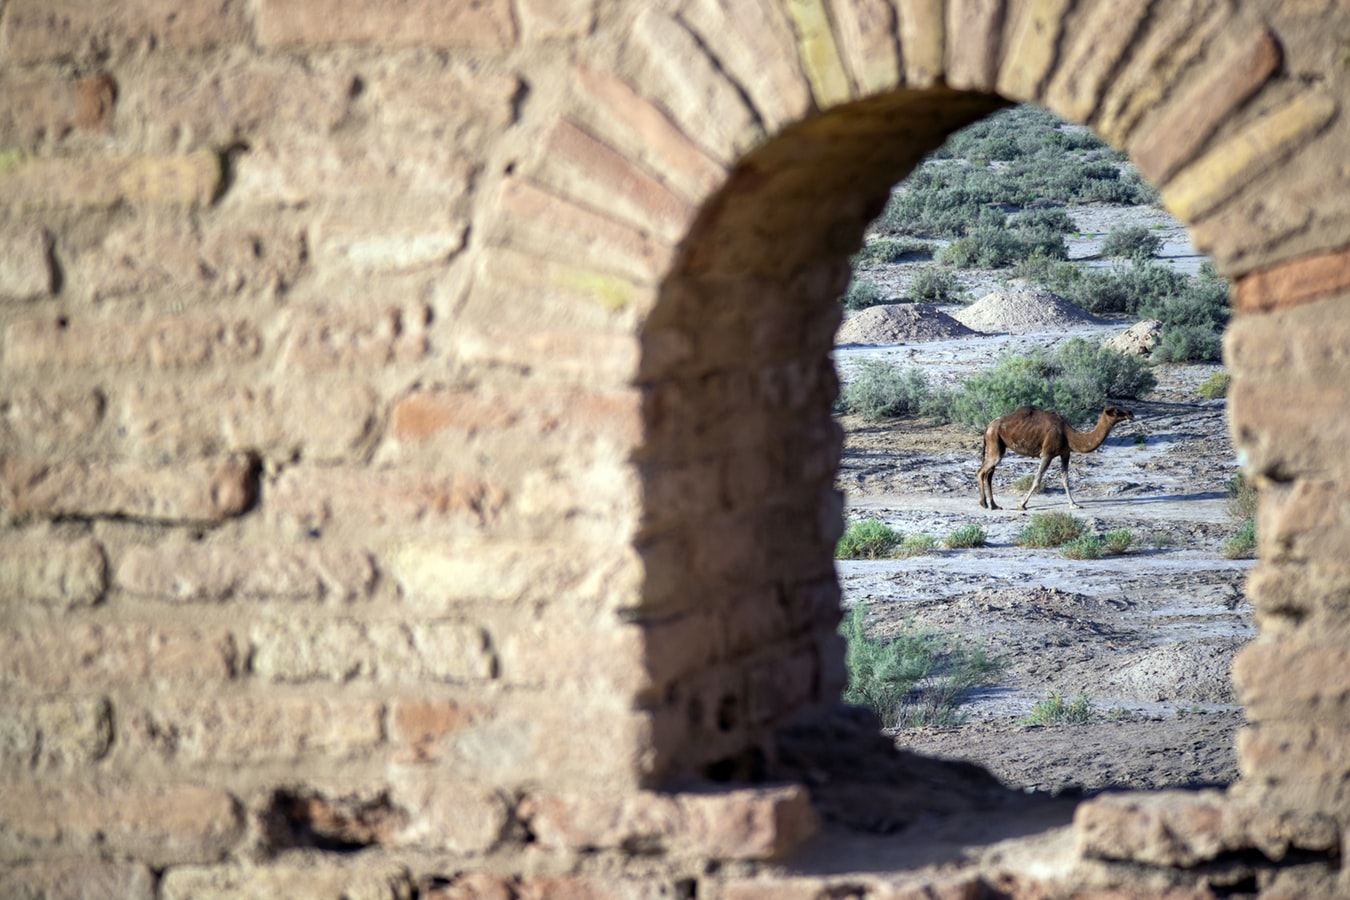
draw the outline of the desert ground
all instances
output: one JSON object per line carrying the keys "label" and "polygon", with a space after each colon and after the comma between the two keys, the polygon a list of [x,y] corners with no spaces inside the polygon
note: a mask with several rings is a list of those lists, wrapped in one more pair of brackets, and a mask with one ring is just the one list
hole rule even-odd
{"label": "desert ground", "polygon": [[[846,442],[838,476],[849,520],[876,517],[904,534],[946,535],[962,525],[979,524],[988,534],[987,546],[898,559],[838,561],[845,606],[865,600],[878,635],[910,623],[980,641],[1005,664],[995,683],[973,695],[961,709],[963,725],[897,730],[897,745],[931,755],[976,761],[1011,787],[1058,794],[1118,787],[1140,788],[1227,783],[1235,778],[1234,735],[1244,720],[1229,679],[1232,656],[1255,632],[1243,584],[1254,561],[1224,559],[1220,547],[1241,525],[1229,511],[1226,484],[1239,470],[1221,399],[1204,400],[1196,390],[1220,365],[1157,365],[1158,387],[1142,401],[1121,402],[1135,413],[1093,454],[1073,454],[1069,478],[1080,509],[1068,509],[1055,461],[1024,513],[1010,482],[1035,470],[1036,460],[1008,454],[993,477],[1001,511],[980,509],[976,481],[982,437],[972,430],[911,417],[875,422],[843,415]],[[948,383],[991,363],[1003,354],[1050,346],[1075,336],[1102,341],[1125,330],[1131,322],[1054,318],[984,330],[957,339],[839,342],[834,357],[844,382],[859,359],[876,357],[919,368],[933,383]],[[1081,233],[1069,241],[1070,258],[1094,266],[1101,238],[1113,224],[1147,224],[1165,237],[1159,257],[1189,272],[1201,263],[1179,226],[1158,209],[1087,206],[1071,209]],[[1067,560],[1056,550],[1023,549],[1014,539],[1034,512],[1069,511],[1098,533],[1127,528],[1136,540],[1127,554],[1095,560]],[[1089,724],[1036,726],[1023,723],[1033,706],[1053,694],[1069,701],[1085,693],[1096,716]],[[1018,288],[998,272],[961,272],[970,299]],[[900,295],[915,264],[876,266],[867,275]]]}

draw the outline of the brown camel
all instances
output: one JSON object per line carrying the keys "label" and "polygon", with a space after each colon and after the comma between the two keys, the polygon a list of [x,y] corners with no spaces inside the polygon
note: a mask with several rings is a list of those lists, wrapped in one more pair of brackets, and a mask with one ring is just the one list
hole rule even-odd
{"label": "brown camel", "polygon": [[1115,407],[1106,407],[1091,432],[1078,432],[1057,412],[1027,407],[1022,408],[991,421],[985,431],[982,464],[978,474],[981,506],[990,509],[1001,509],[994,501],[992,481],[994,471],[1008,449],[1020,455],[1040,458],[1040,465],[1031,488],[1017,508],[1025,510],[1029,499],[1039,488],[1043,477],[1053,457],[1060,457],[1064,489],[1071,508],[1080,508],[1070,493],[1067,477],[1070,452],[1086,453],[1097,449],[1106,439],[1117,423],[1135,418],[1130,411]]}

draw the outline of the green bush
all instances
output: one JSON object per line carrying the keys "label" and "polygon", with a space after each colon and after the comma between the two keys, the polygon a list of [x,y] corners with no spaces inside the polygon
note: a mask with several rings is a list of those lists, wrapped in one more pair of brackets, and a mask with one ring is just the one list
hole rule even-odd
{"label": "green bush", "polygon": [[917,413],[926,410],[931,403],[931,391],[921,372],[917,368],[902,369],[893,363],[877,359],[861,359],[856,365],[852,377],[842,390],[835,408],[840,413],[860,415],[871,421]]}
{"label": "green bush", "polygon": [[915,277],[910,287],[910,296],[914,301],[938,304],[955,303],[959,296],[959,286],[955,276],[950,273],[937,268],[929,267],[921,270]]}
{"label": "green bush", "polygon": [[1254,556],[1257,543],[1255,518],[1249,518],[1243,522],[1237,534],[1226,540],[1222,547],[1222,555],[1228,559],[1250,558]]}
{"label": "green bush", "polygon": [[1157,361],[1174,363],[1195,362],[1216,362],[1222,358],[1222,335],[1211,328],[1200,326],[1173,326],[1164,328],[1152,353],[1152,358]]}
{"label": "green bush", "polygon": [[1144,360],[1076,338],[1066,342],[1053,352],[1042,351],[1026,356],[1007,356],[990,368],[965,378],[958,388],[933,395],[923,409],[946,421],[981,429],[994,418],[1026,405],[1056,410],[1073,424],[1094,419],[1109,398],[1126,399],[1143,397],[1155,386],[1156,380]]}
{"label": "green bush", "polygon": [[1227,502],[1227,508],[1230,515],[1237,519],[1244,520],[1254,518],[1257,511],[1259,496],[1258,490],[1254,484],[1245,478],[1244,474],[1239,471],[1226,482]]}
{"label": "green bush", "polygon": [[948,534],[943,545],[949,549],[966,549],[982,547],[986,544],[987,538],[985,530],[979,525],[972,524],[959,527]]}
{"label": "green bush", "polygon": [[1232,378],[1227,372],[1216,372],[1197,388],[1197,393],[1204,399],[1213,400],[1226,396]]}
{"label": "green bush", "polygon": [[1094,720],[1096,716],[1091,699],[1083,690],[1073,701],[1066,703],[1060,695],[1052,693],[1049,699],[1036,703],[1030,714],[1022,720],[1025,724],[1036,725],[1075,724],[1086,724]]}
{"label": "green bush", "polygon": [[1086,527],[1083,521],[1069,514],[1061,512],[1033,513],[1030,523],[1016,534],[1016,541],[1020,546],[1037,549],[1059,547],[1082,536]]}
{"label": "green bush", "polygon": [[878,519],[874,518],[852,522],[848,525],[836,548],[836,559],[875,559],[889,557],[902,542],[901,535]]}
{"label": "green bush", "polygon": [[855,280],[850,283],[846,292],[838,301],[845,309],[854,311],[883,304],[886,302],[879,287],[873,282],[865,280]]}
{"label": "green bush", "polygon": [[1052,235],[1066,235],[1075,233],[1077,229],[1075,222],[1063,208],[1037,208],[1021,211],[1009,217],[1008,224],[1014,230],[1031,233],[1040,233]]}
{"label": "green bush", "polygon": [[895,263],[903,260],[932,259],[934,249],[927,242],[914,240],[900,240],[883,238],[868,242],[851,258],[854,266],[866,263]]}
{"label": "green bush", "polygon": [[1061,555],[1066,558],[1078,560],[1088,560],[1099,559],[1103,556],[1105,543],[1101,537],[1093,534],[1083,534],[1078,537],[1061,545]]}
{"label": "green bush", "polygon": [[906,558],[930,554],[938,550],[938,541],[934,536],[923,534],[912,534],[904,537],[895,553],[899,557]]}
{"label": "green bush", "polygon": [[1118,529],[1107,532],[1103,537],[1104,543],[1104,552],[1108,555],[1122,555],[1128,551],[1135,541],[1133,533],[1126,529]]}
{"label": "green bush", "polygon": [[1154,256],[1162,245],[1162,240],[1146,227],[1140,226],[1112,228],[1103,242],[1102,255],[1108,257],[1144,259]]}
{"label": "green bush", "polygon": [[865,625],[867,608],[861,601],[848,610],[839,631],[848,640],[845,660],[849,678],[843,699],[848,703],[867,706],[876,713],[886,727],[958,723],[960,705],[972,690],[990,683],[1002,667],[1002,660],[990,657],[983,645],[942,636],[907,623],[893,639],[884,642],[868,635]]}

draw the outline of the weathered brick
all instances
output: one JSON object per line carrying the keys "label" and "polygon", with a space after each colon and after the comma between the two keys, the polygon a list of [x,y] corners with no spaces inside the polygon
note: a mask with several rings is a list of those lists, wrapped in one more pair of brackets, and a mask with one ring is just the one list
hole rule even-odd
{"label": "weathered brick", "polygon": [[[536,330],[542,325],[541,319],[591,325],[598,331],[610,331],[623,327],[624,315],[641,314],[655,305],[658,290],[654,283],[642,283],[616,273],[613,266],[600,267],[586,262],[562,261],[533,253],[525,253],[495,245],[482,255],[476,289],[461,314],[466,320],[494,318],[503,323],[530,322]],[[501,304],[508,296],[515,300],[508,308]]]}
{"label": "weathered brick", "polygon": [[[1348,466],[1343,450],[1345,440],[1350,439],[1350,423],[1336,414],[1350,398],[1350,388],[1332,383],[1313,386],[1285,383],[1272,384],[1243,379],[1230,386],[1228,398],[1229,412],[1235,443],[1246,456],[1246,466],[1253,472],[1283,476],[1304,475],[1322,479],[1347,472]],[[1299,441],[1287,440],[1289,433],[1302,435]]]}
{"label": "weathered brick", "polygon": [[591,328],[579,327],[574,323],[553,323],[548,326],[524,329],[483,316],[481,320],[460,322],[456,328],[454,350],[457,357],[465,364],[498,365],[567,383],[619,386],[630,385],[642,361],[641,344],[634,334],[611,334]]}
{"label": "weathered brick", "polygon": [[1350,493],[1339,481],[1300,479],[1290,485],[1264,491],[1258,510],[1258,532],[1263,551],[1262,557],[1274,562],[1295,562],[1319,564],[1333,571],[1350,558]]}
{"label": "weathered brick", "polygon": [[130,447],[140,456],[169,456],[179,458],[242,451],[256,452],[266,458],[288,461],[299,457],[314,462],[340,461],[352,457],[374,427],[377,414],[375,393],[365,385],[299,382],[283,386],[221,383],[164,385],[140,384],[130,390],[121,402],[120,418]]}
{"label": "weathered brick", "polygon": [[43,316],[13,320],[4,331],[4,365],[9,371],[96,368],[104,370],[125,366],[162,370],[232,364],[258,357],[262,339],[253,323],[245,319],[183,318],[136,322]]}
{"label": "weathered brick", "polygon": [[485,632],[477,626],[447,621],[426,621],[413,624],[343,620],[271,620],[258,620],[251,626],[252,670],[256,676],[275,682],[346,681],[414,682],[424,680],[456,683],[486,681],[495,677],[496,657]]}
{"label": "weathered brick", "polygon": [[232,679],[237,664],[233,638],[225,631],[143,625],[81,626],[12,628],[0,634],[0,684],[46,691],[62,691],[74,688],[99,688],[132,684],[199,684]]}
{"label": "weathered brick", "polygon": [[582,261],[602,271],[611,270],[642,283],[655,282],[666,272],[674,254],[673,246],[653,239],[647,232],[617,222],[586,207],[576,205],[520,179],[509,179],[503,184],[497,206],[505,215],[498,218],[491,239],[502,244],[558,261]]}
{"label": "weathered brick", "polygon": [[10,782],[0,792],[0,857],[8,860],[78,856],[91,857],[106,853],[128,856],[154,867],[216,860],[239,842],[244,832],[240,805],[228,794],[216,789],[187,785],[164,785],[140,788],[57,786]]}
{"label": "weathered brick", "polygon": [[898,0],[899,27],[906,84],[915,87],[931,87],[943,76],[945,64],[946,24],[943,0]]}
{"label": "weathered brick", "polygon": [[522,802],[518,812],[542,846],[554,849],[615,848],[634,845],[661,849],[675,856],[702,856],[717,859],[772,859],[784,856],[815,831],[815,817],[805,788],[793,786],[663,794],[645,792],[619,795],[593,794],[529,794]]}
{"label": "weathered brick", "polygon": [[0,230],[0,301],[31,301],[51,296],[54,285],[54,268],[52,258],[52,239],[50,233],[41,228],[8,229]]}
{"label": "weathered brick", "polygon": [[624,47],[653,98],[687,134],[715,158],[724,163],[731,163],[764,139],[763,129],[738,89],[701,46],[693,35],[667,14],[654,8],[645,8],[636,17]]}
{"label": "weathered brick", "polygon": [[1329,726],[1350,724],[1350,648],[1302,639],[1270,640],[1255,640],[1244,646],[1236,656],[1233,667],[1233,677],[1241,699],[1251,720],[1259,723],[1317,721]]}
{"label": "weathered brick", "polygon": [[426,0],[378,0],[354,6],[341,0],[312,0],[302,5],[286,0],[260,0],[258,12],[258,40],[266,47],[298,47],[339,44],[377,44],[382,47],[425,47],[503,50],[513,45],[517,38],[509,0],[491,0],[470,4],[447,4]]}
{"label": "weathered brick", "polygon": [[220,160],[213,152],[204,150],[182,155],[149,155],[130,157],[69,157],[23,158],[0,168],[0,196],[6,206],[26,211],[36,211],[65,207],[107,208],[122,205],[197,208],[210,203],[221,189],[223,172]]}
{"label": "weathered brick", "polygon": [[1341,779],[1350,773],[1350,728],[1345,725],[1325,725],[1310,721],[1250,724],[1238,731],[1237,750],[1239,769],[1243,777],[1312,778]]}
{"label": "weathered brick", "polygon": [[1223,123],[1275,73],[1283,59],[1280,48],[1268,30],[1260,29],[1243,38],[1171,97],[1161,111],[1132,134],[1128,145],[1131,158],[1144,176],[1154,183],[1162,184],[1185,163],[1189,162]]}
{"label": "weathered brick", "polygon": [[[577,89],[587,102],[588,125],[601,137],[660,178],[686,202],[700,203],[722,183],[727,171],[679,129],[665,113],[610,73],[578,63],[574,70]],[[786,119],[793,119],[804,113],[810,102],[809,91],[793,73],[789,73],[790,82],[796,85],[797,93],[786,93],[782,102],[788,107],[781,115]],[[758,4],[734,3],[730,12],[739,15],[758,8]],[[765,10],[765,28],[772,28],[773,12]],[[771,116],[764,108],[764,100],[756,100],[762,115]],[[745,64],[764,67],[762,60],[755,58]],[[787,29],[787,24],[778,20],[776,28]]]}
{"label": "weathered brick", "polygon": [[524,41],[530,43],[579,37],[590,32],[595,23],[595,0],[518,0],[517,7]]}
{"label": "weathered brick", "polygon": [[283,367],[289,371],[343,370],[366,371],[385,365],[417,362],[426,355],[428,348],[426,332],[430,321],[430,308],[420,304],[397,306],[368,304],[352,308],[330,306],[293,308],[284,318],[281,329],[281,355]]}
{"label": "weathered brick", "polygon": [[693,217],[695,208],[645,171],[638,168],[626,157],[569,121],[558,120],[545,136],[546,151],[537,179],[560,194],[597,209],[609,210],[622,221],[653,232],[667,241],[680,241]]}
{"label": "weathered brick", "polygon": [[648,691],[670,681],[671,669],[679,671],[680,651],[689,651],[689,666],[697,665],[697,652],[705,650],[707,634],[698,634],[675,649],[660,646],[656,639],[651,640],[652,650],[665,656],[654,664],[645,650],[649,644],[646,629],[638,626],[585,621],[576,624],[547,620],[516,622],[511,628],[502,630],[494,644],[499,660],[499,676],[504,683],[534,687],[573,685],[589,690],[605,690],[626,693]]}
{"label": "weathered brick", "polygon": [[142,864],[106,862],[94,858],[74,861],[52,861],[0,866],[0,895],[28,900],[71,900],[89,898],[118,898],[122,900],[156,900],[156,879],[149,867]]}
{"label": "weathered brick", "polygon": [[80,445],[89,440],[103,419],[105,404],[99,391],[83,389],[14,388],[0,393],[0,452],[52,452],[69,445]]}
{"label": "weathered brick", "polygon": [[218,70],[199,68],[151,78],[137,97],[137,112],[144,116],[151,131],[175,142],[198,146],[226,143],[231,139],[268,132],[296,129],[328,133],[348,115],[354,94],[354,77],[337,72],[312,72],[299,66],[250,60],[248,66],[234,66]]}
{"label": "weathered brick", "polygon": [[37,701],[11,700],[0,708],[0,764],[8,771],[37,770],[57,768],[85,768],[100,760],[108,753],[113,741],[112,707],[107,698],[64,697],[59,699]]}
{"label": "weathered brick", "polygon": [[247,4],[244,0],[146,0],[116,7],[76,0],[16,0],[6,6],[3,22],[5,60],[24,63],[55,59],[96,57],[128,54],[147,47],[181,50],[200,49],[221,44],[246,41],[249,32]]}
{"label": "weathered brick", "polygon": [[19,518],[86,518],[121,517],[160,522],[217,522],[247,512],[257,495],[257,475],[253,461],[243,456],[192,461],[170,467],[148,468],[127,463],[100,464],[75,462],[50,463],[36,458],[11,457],[0,460],[0,511]]}
{"label": "weathered brick", "polygon": [[789,713],[807,706],[811,701],[819,699],[816,695],[819,680],[814,649],[808,649],[755,665],[748,674],[747,714],[752,722],[760,724],[780,719]]}
{"label": "weathered brick", "polygon": [[318,222],[312,234],[312,256],[316,269],[330,271],[347,271],[362,275],[411,272],[444,265],[463,249],[468,229],[467,222],[446,215],[442,202],[420,203],[401,198],[396,213],[367,207],[348,215],[330,216]]}
{"label": "weathered brick", "polygon": [[325,600],[349,601],[369,597],[376,578],[376,569],[368,553],[348,547],[249,546],[230,544],[183,543],[129,548],[116,563],[116,584],[119,589],[134,595],[185,602],[221,602],[234,599],[252,601],[318,602]]}
{"label": "weathered brick", "polygon": [[508,605],[529,602],[558,602],[567,597],[579,603],[585,600],[602,601],[614,607],[632,605],[641,573],[635,555],[615,555],[614,542],[570,543],[553,539],[539,542],[507,541],[480,542],[402,542],[388,561],[388,567],[401,592],[403,601],[419,609],[439,610],[456,603]]}
{"label": "weathered brick", "polygon": [[428,473],[409,471],[301,467],[286,470],[268,487],[265,508],[270,515],[286,524],[312,530],[338,524],[364,527],[384,525],[445,524],[476,532],[498,520],[509,497],[503,487],[472,472]]}
{"label": "weathered brick", "polygon": [[6,540],[0,543],[0,594],[0,607],[20,607],[30,604],[67,609],[97,604],[103,598],[107,584],[107,564],[101,545],[92,539],[69,541],[31,538],[23,540]]}
{"label": "weathered brick", "polygon": [[359,755],[383,743],[383,705],[379,701],[283,697],[274,692],[266,697],[193,698],[169,697],[148,704],[124,703],[118,707],[118,740],[120,752],[136,759],[153,758],[189,766],[207,763],[234,766],[249,763],[296,762],[311,758],[344,759]]}
{"label": "weathered brick", "polygon": [[897,40],[898,26],[895,9],[887,0],[837,0],[832,6],[832,13],[840,49],[853,81],[861,95],[875,94],[895,87],[901,81],[900,50]]}
{"label": "weathered brick", "polygon": [[[1152,5],[1146,0],[1129,0],[1125,2],[1095,4],[1086,11],[1084,20],[1071,37],[1062,62],[1058,66],[1046,89],[1045,101],[1048,106],[1073,121],[1082,122],[1094,111],[1107,84],[1122,56],[1135,38]],[[1147,177],[1156,177],[1146,171]]]}
{"label": "weathered brick", "polygon": [[534,875],[525,877],[501,876],[483,872],[465,872],[445,884],[425,887],[419,897],[423,900],[582,900],[660,900],[678,895],[686,888],[681,879],[648,876],[628,879],[605,875],[576,875],[556,876]]}
{"label": "weathered brick", "polygon": [[117,93],[116,81],[106,72],[83,77],[11,78],[0,79],[0,137],[7,145],[32,146],[44,139],[57,140],[78,129],[97,133],[110,131]]}
{"label": "weathered brick", "polygon": [[1209,790],[1196,792],[1168,791],[1151,794],[1106,794],[1082,804],[1074,811],[1074,831],[1079,852],[1091,858],[1122,860],[1159,866],[1191,866],[1213,859],[1222,853],[1249,847],[1241,818],[1221,792]]}
{"label": "weathered brick", "polygon": [[1240,313],[1261,313],[1300,305],[1335,294],[1350,291],[1350,249],[1302,258],[1245,276],[1238,281],[1233,303]]}
{"label": "weathered brick", "polygon": [[493,134],[505,129],[516,120],[516,102],[522,88],[520,78],[513,74],[499,74],[460,69],[447,70],[398,68],[372,76],[367,81],[361,98],[372,105],[382,124],[403,134],[458,135],[462,141],[466,133]]}
{"label": "weathered brick", "polygon": [[1004,20],[1004,0],[948,0],[945,26],[946,48],[946,80],[953,88],[992,91],[997,78]]}
{"label": "weathered brick", "polygon": [[852,99],[853,88],[843,62],[831,25],[829,14],[822,0],[791,0],[784,5],[796,37],[797,53],[817,106],[827,109]]}
{"label": "weathered brick", "polygon": [[308,900],[406,900],[415,895],[415,886],[405,865],[399,862],[362,857],[350,860],[343,859],[337,854],[326,854],[324,858],[293,863],[279,863],[271,859],[264,864],[233,863],[207,866],[176,866],[163,874],[158,900],[238,900],[242,898],[304,898]]}
{"label": "weathered brick", "polygon": [[1017,6],[1007,27],[997,85],[1000,93],[1011,99],[1025,102],[1039,100],[1042,87],[1056,60],[1065,16],[1071,0],[1036,0]]}
{"label": "weathered brick", "polygon": [[445,778],[416,769],[404,768],[395,770],[392,776],[392,800],[408,813],[407,825],[392,839],[395,847],[464,854],[482,854],[501,841],[510,817],[506,802],[497,791],[477,785],[448,783]]}
{"label": "weathered brick", "polygon": [[389,741],[396,746],[392,761],[402,764],[413,764],[435,762],[446,756],[461,733],[479,722],[493,718],[490,707],[481,702],[461,702],[453,700],[433,700],[418,698],[402,698],[394,701],[389,717]]}
{"label": "weathered brick", "polygon": [[1181,74],[1204,50],[1215,35],[1228,21],[1232,13],[1232,5],[1224,0],[1177,0],[1152,7],[1149,25],[1141,39],[1137,41],[1107,85],[1094,117],[1095,129],[1113,146],[1122,147],[1140,118],[1157,107],[1177,82]]}
{"label": "weathered brick", "polygon": [[297,207],[321,201],[429,197],[441,198],[447,206],[465,196],[473,169],[461,154],[447,152],[445,145],[432,138],[357,142],[342,138],[322,139],[306,137],[286,141],[270,139],[254,142],[233,161],[235,178],[225,202],[233,208],[272,207]]}
{"label": "weathered brick", "polygon": [[74,273],[89,289],[95,299],[145,294],[155,291],[199,291],[210,294],[250,292],[273,293],[290,285],[305,266],[306,252],[304,236],[297,229],[280,226],[223,224],[211,226],[204,232],[184,224],[166,226],[139,224],[113,231],[95,252],[83,254],[74,261]]}

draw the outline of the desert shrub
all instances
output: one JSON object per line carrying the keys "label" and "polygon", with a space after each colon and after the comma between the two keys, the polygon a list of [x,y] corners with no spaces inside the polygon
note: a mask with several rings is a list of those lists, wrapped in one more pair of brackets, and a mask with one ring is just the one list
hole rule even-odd
{"label": "desert shrub", "polygon": [[1084,534],[1063,544],[1061,548],[1061,555],[1068,559],[1083,560],[1101,559],[1104,552],[1104,542],[1102,538],[1094,534]]}
{"label": "desert shrub", "polygon": [[844,702],[870,707],[886,727],[957,723],[959,706],[971,691],[992,681],[1002,666],[1001,660],[991,657],[981,644],[941,636],[908,623],[891,640],[883,641],[870,636],[865,629],[867,606],[859,601],[847,612],[839,631],[847,639],[846,662],[849,677]]}
{"label": "desert shrub", "polygon": [[1197,393],[1204,399],[1213,400],[1226,396],[1232,378],[1227,372],[1216,372],[1204,382],[1197,387]]}
{"label": "desert shrub", "polygon": [[901,544],[902,536],[880,520],[873,518],[850,523],[837,544],[836,559],[875,559],[887,557]]}
{"label": "desert shrub", "polygon": [[905,558],[930,554],[938,549],[939,543],[936,537],[925,534],[911,534],[904,537],[894,555]]}
{"label": "desert shrub", "polygon": [[910,298],[920,302],[943,304],[955,302],[960,294],[957,279],[949,272],[930,267],[922,269],[915,277],[910,288]]}
{"label": "desert shrub", "polygon": [[1232,517],[1243,520],[1255,518],[1257,510],[1259,495],[1256,486],[1246,478],[1242,472],[1238,472],[1226,482],[1227,504],[1227,510]]}
{"label": "desert shrub", "polygon": [[1162,245],[1162,240],[1148,228],[1143,226],[1113,227],[1103,241],[1102,255],[1108,257],[1144,259],[1154,256]]}
{"label": "desert shrub", "polygon": [[[1019,477],[1009,484],[1009,490],[1024,495],[1032,489],[1036,474],[1032,472]],[[1044,493],[1045,487],[1044,481],[1037,488],[1037,493]]]}
{"label": "desert shrub", "polygon": [[1222,334],[1207,326],[1182,326],[1164,327],[1152,354],[1153,359],[1160,362],[1182,363],[1187,362],[1214,362],[1222,359]]}
{"label": "desert shrub", "polygon": [[960,268],[1003,268],[1033,257],[1043,259],[1067,259],[1067,249],[1061,233],[1045,228],[1020,227],[1016,225],[1019,217],[1015,216],[1005,221],[980,226],[950,244],[938,254],[938,259],[945,264]]}
{"label": "desert shrub", "polygon": [[1052,235],[1062,235],[1073,234],[1077,229],[1075,222],[1063,208],[1037,208],[1024,210],[1009,217],[1008,225],[1015,230],[1032,233],[1042,233]]}
{"label": "desert shrub", "polygon": [[1083,521],[1069,514],[1061,512],[1034,513],[1031,522],[1016,534],[1016,541],[1020,546],[1037,549],[1059,547],[1082,536],[1086,527]]}
{"label": "desert shrub", "polygon": [[1126,529],[1117,529],[1108,532],[1103,536],[1104,546],[1104,552],[1108,555],[1120,555],[1126,553],[1135,542],[1135,538],[1132,532]]}
{"label": "desert shrub", "polygon": [[1025,724],[1036,725],[1071,724],[1085,724],[1094,720],[1096,716],[1091,699],[1085,692],[1081,691],[1072,701],[1066,703],[1059,694],[1053,693],[1049,698],[1034,705],[1030,714],[1022,720]]}
{"label": "desert shrub", "polygon": [[968,549],[985,546],[987,539],[986,532],[980,525],[970,524],[955,529],[947,535],[943,545],[949,549]]}
{"label": "desert shrub", "polygon": [[1109,398],[1130,399],[1145,396],[1157,383],[1144,360],[1077,338],[1066,342],[1053,352],[1042,351],[1025,356],[1006,356],[991,367],[966,378],[957,389],[935,394],[924,409],[947,421],[981,429],[992,419],[1025,405],[1054,409],[1073,424],[1095,418]]}
{"label": "desert shrub", "polygon": [[839,300],[840,304],[846,309],[854,311],[883,304],[886,302],[879,287],[873,282],[866,280],[852,280],[846,292]]}
{"label": "desert shrub", "polygon": [[922,373],[916,368],[903,369],[885,360],[863,359],[858,362],[851,379],[842,390],[835,408],[841,412],[860,415],[869,420],[913,414],[925,409],[930,402],[931,392]]}
{"label": "desert shrub", "polygon": [[931,259],[933,252],[931,245],[923,241],[882,238],[868,242],[852,257],[852,262],[855,266],[864,263],[893,263],[907,259]]}
{"label": "desert shrub", "polygon": [[1257,543],[1255,518],[1249,518],[1244,521],[1236,534],[1226,540],[1222,546],[1222,555],[1227,559],[1249,558],[1254,557]]}

